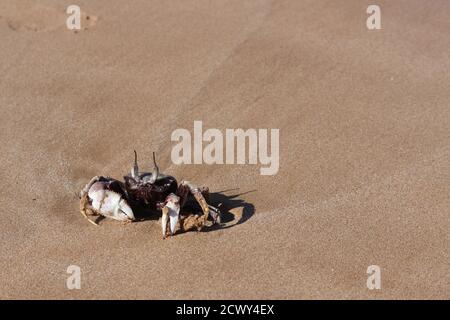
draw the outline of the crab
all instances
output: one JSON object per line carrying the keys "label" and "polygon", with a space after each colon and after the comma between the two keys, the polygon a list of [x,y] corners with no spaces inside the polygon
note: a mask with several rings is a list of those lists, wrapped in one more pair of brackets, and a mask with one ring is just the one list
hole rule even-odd
{"label": "crab", "polygon": [[[153,155],[154,168],[152,172],[140,172],[137,161],[137,154],[134,150],[134,163],[130,173],[124,176],[124,182],[109,177],[97,176],[93,177],[80,193],[80,211],[89,222],[96,225],[97,223],[89,219],[89,215],[99,215],[128,223],[136,220],[132,210],[141,206],[162,213],[161,223],[163,239],[174,234],[178,224],[181,231],[195,230],[200,231],[206,224],[208,217],[212,218],[213,224],[220,224],[221,215],[220,206],[216,207],[209,204],[209,190],[206,186],[200,188],[188,181],[178,182],[173,176],[161,173],[156,162],[155,152]],[[196,213],[193,209],[192,199],[201,207],[201,214]]]}

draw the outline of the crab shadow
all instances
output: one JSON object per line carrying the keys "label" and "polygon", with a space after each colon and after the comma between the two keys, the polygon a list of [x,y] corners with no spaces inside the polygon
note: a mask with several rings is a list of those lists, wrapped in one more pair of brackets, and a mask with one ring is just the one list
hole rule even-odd
{"label": "crab shadow", "polygon": [[[221,217],[221,224],[217,224],[205,227],[201,232],[208,232],[221,229],[227,229],[240,224],[244,223],[248,220],[254,215],[255,211],[255,206],[239,197],[249,193],[255,192],[258,190],[253,190],[240,193],[236,193],[231,195],[224,193],[231,191],[237,191],[240,189],[232,189],[230,190],[226,190],[219,192],[211,193],[210,196],[211,204],[217,207],[220,203]],[[238,208],[242,208],[242,213],[240,217],[236,217],[236,215],[231,211]]]}
{"label": "crab shadow", "polygon": [[[237,191],[240,189],[230,189],[222,191],[210,193],[210,204],[216,207],[220,206],[221,216],[221,223],[204,227],[201,232],[208,232],[216,230],[231,228],[236,225],[244,223],[254,215],[255,211],[255,206],[239,197],[258,190],[253,190],[241,193],[227,194],[231,191]],[[140,206],[133,206],[133,210],[136,218],[136,222],[140,222],[150,220],[159,220],[161,216],[161,213],[151,209]],[[201,209],[199,205],[191,202],[185,206],[185,210],[201,214]],[[242,215],[237,216],[231,211],[238,208],[242,208]]]}

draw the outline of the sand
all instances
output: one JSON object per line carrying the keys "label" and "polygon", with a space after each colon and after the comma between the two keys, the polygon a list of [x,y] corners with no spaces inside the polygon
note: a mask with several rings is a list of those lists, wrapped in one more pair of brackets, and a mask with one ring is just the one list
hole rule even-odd
{"label": "sand", "polygon": [[[77,0],[83,12],[82,30],[76,33],[65,28],[66,9],[73,1],[2,0],[0,4],[0,94],[1,126],[0,163],[2,222],[0,226],[0,298],[5,299],[317,299],[450,299],[449,281],[450,141],[450,4],[447,0],[419,1],[375,1],[382,9],[382,30],[370,31],[366,29],[366,7],[374,1],[347,0],[331,1],[109,1]],[[76,193],[96,174],[121,178],[131,167],[134,148],[138,151],[144,169],[151,169],[151,151],[157,152],[161,169],[174,175],[210,187],[216,200],[227,203],[226,227],[201,233],[189,232],[162,241],[157,217],[128,225],[103,219],[98,227],[89,224],[79,213]],[[276,176],[260,176],[259,165],[174,165],[171,160],[171,133],[178,128],[192,129],[194,120],[202,120],[205,128],[280,128],[280,170]],[[66,284],[68,265],[81,267],[81,290],[68,290]],[[371,265],[381,266],[381,290],[367,290],[367,269]]]}

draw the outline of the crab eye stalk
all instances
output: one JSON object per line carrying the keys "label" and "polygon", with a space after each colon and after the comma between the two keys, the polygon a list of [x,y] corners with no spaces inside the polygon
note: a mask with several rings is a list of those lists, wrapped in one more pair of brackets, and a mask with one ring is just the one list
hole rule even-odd
{"label": "crab eye stalk", "polygon": [[132,169],[131,170],[131,175],[133,178],[137,178],[139,174],[139,171],[137,161],[137,153],[135,149],[134,151],[134,165]]}
{"label": "crab eye stalk", "polygon": [[155,152],[153,152],[153,157],[154,169],[152,173],[151,179],[151,183],[154,183],[157,179],[159,175],[159,169],[157,165],[155,156]]}

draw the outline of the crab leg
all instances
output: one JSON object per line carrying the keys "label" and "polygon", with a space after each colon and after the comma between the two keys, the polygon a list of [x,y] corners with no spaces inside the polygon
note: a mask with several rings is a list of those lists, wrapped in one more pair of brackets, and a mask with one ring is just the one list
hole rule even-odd
{"label": "crab leg", "polygon": [[208,205],[210,212],[212,211],[211,217],[212,215],[214,222],[214,224],[218,223],[219,225],[221,222],[221,215],[220,206],[223,204],[219,204],[218,207],[218,208],[211,205]]}
{"label": "crab leg", "polygon": [[187,186],[190,192],[194,197],[201,207],[204,214],[205,221],[208,218],[209,214],[209,207],[202,193],[199,188],[188,181],[182,181],[180,185],[181,186]]}
{"label": "crab leg", "polygon": [[181,199],[181,207],[183,207],[188,197],[188,193],[192,194],[201,207],[204,214],[202,218],[205,223],[210,214],[213,219],[214,224],[220,223],[220,209],[208,204],[209,198],[209,188],[205,187],[200,188],[188,181],[182,181],[179,186],[177,194]]}
{"label": "crab leg", "polygon": [[95,222],[89,219],[88,214],[90,215],[94,215],[94,213],[89,207],[88,192],[91,187],[95,182],[99,181],[100,177],[98,176],[94,176],[90,181],[81,191],[79,197],[80,195],[80,211],[83,216],[92,224],[97,226],[99,225]]}
{"label": "crab leg", "polygon": [[98,224],[90,219],[89,220],[88,214],[90,215],[94,215],[94,212],[89,207],[88,195],[86,192],[82,197],[80,201],[80,211],[83,216],[91,223],[98,226]]}
{"label": "crab leg", "polygon": [[[210,210],[210,214],[213,219],[214,223],[219,223],[220,225],[221,220],[221,216],[220,218],[221,213],[219,207],[220,209],[221,204],[220,203],[218,207],[211,206],[213,205],[208,204],[208,206]],[[202,187],[200,190],[200,191],[204,198],[207,203],[210,201],[209,187]]]}

